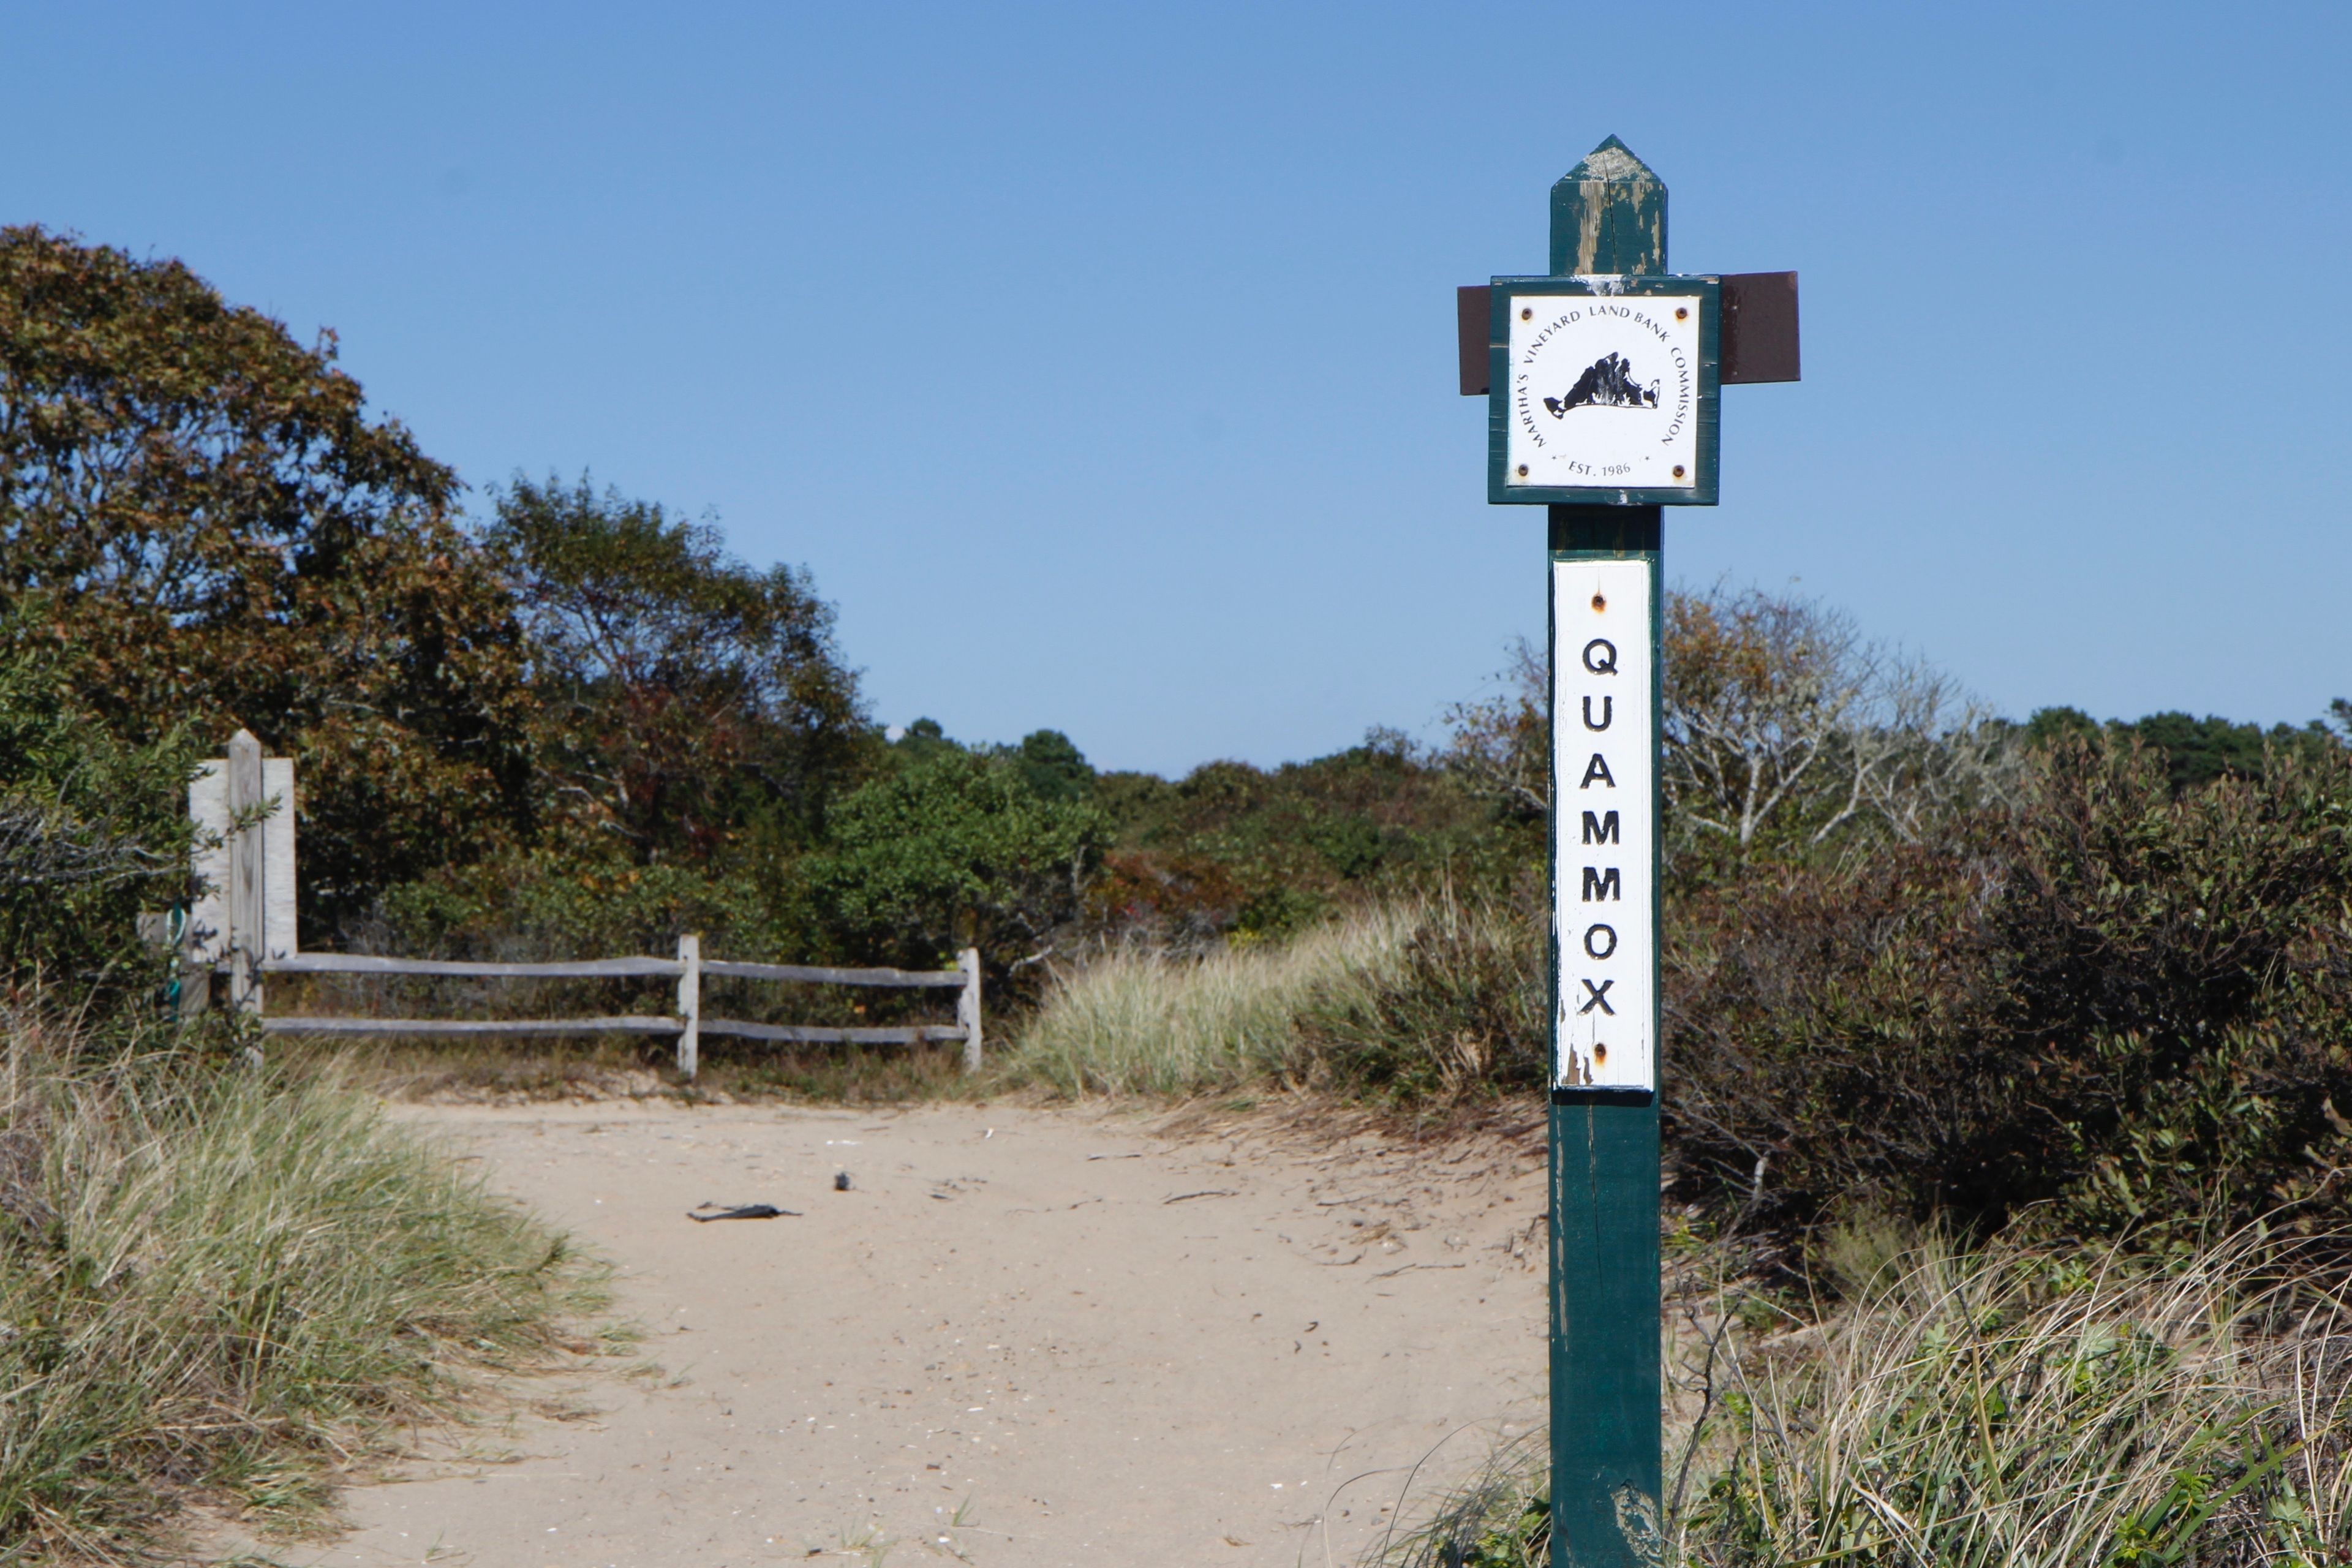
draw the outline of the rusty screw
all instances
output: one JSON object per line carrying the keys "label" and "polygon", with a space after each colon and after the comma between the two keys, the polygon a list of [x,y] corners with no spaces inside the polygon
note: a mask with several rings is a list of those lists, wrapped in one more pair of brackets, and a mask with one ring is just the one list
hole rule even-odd
{"label": "rusty screw", "polygon": [[1682,465],[1675,465],[1672,470],[1673,477],[1678,480],[1685,477],[1685,468]]}
{"label": "rusty screw", "polygon": [[1520,312],[1520,320],[1525,321],[1532,321],[1532,308],[1523,308]]}
{"label": "rusty screw", "polygon": [[1591,602],[1592,609],[1596,612],[1605,611],[1606,605],[1605,596],[1601,592],[1596,592],[1592,596]]}
{"label": "rusty screw", "polygon": [[1677,307],[1675,313],[1676,321],[1687,320],[1689,311],[1686,307]]}
{"label": "rusty screw", "polygon": [[1607,1056],[1607,1048],[1605,1045],[1596,1043],[1593,1048],[1593,1055],[1596,1064],[1604,1063]]}
{"label": "rusty screw", "polygon": [[1517,477],[1526,478],[1529,473],[1529,467],[1525,464],[1519,464],[1517,468]]}

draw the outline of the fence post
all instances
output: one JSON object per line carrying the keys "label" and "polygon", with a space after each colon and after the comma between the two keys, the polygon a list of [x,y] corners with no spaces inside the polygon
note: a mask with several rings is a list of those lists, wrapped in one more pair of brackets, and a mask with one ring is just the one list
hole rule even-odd
{"label": "fence post", "polygon": [[964,984],[959,994],[957,1013],[958,1024],[964,1031],[962,1069],[967,1073],[978,1072],[982,1061],[982,984],[980,956],[977,948],[966,948],[959,953],[959,967],[964,974]]}
{"label": "fence post", "polygon": [[677,959],[683,966],[677,984],[677,1012],[682,1026],[677,1047],[677,1066],[681,1078],[690,1082],[696,1078],[698,1065],[699,988],[701,963],[698,933],[685,933],[677,939]]}
{"label": "fence post", "polygon": [[250,731],[241,728],[228,743],[226,795],[229,824],[228,916],[229,998],[236,1010],[258,1015],[264,1006],[259,966],[267,952],[267,897],[264,831],[260,822],[240,823],[240,817],[259,809],[266,798],[261,743]]}
{"label": "fence post", "polygon": [[184,1022],[207,1011],[210,1007],[213,974],[205,942],[199,940],[200,929],[192,901],[183,919],[178,943],[177,1016]]}

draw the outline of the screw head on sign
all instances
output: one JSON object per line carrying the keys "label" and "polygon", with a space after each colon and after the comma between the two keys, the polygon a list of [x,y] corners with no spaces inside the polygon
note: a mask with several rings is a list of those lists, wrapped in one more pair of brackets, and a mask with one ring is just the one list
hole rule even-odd
{"label": "screw head on sign", "polygon": [[1676,321],[1687,320],[1689,311],[1686,307],[1677,307],[1675,312]]}
{"label": "screw head on sign", "polygon": [[1525,464],[1519,464],[1517,468],[1517,477],[1526,478],[1529,473],[1529,467]]}
{"label": "screw head on sign", "polygon": [[1596,1063],[1605,1062],[1607,1052],[1607,1047],[1603,1044],[1596,1044],[1593,1048],[1593,1056]]}
{"label": "screw head on sign", "polygon": [[1520,312],[1520,320],[1525,321],[1532,321],[1532,309],[1523,307]]}
{"label": "screw head on sign", "polygon": [[1596,591],[1591,597],[1591,604],[1592,609],[1596,612],[1605,611],[1607,602],[1603,594]]}
{"label": "screw head on sign", "polygon": [[1682,465],[1675,465],[1672,470],[1673,477],[1677,479],[1683,479],[1685,475],[1685,468]]}

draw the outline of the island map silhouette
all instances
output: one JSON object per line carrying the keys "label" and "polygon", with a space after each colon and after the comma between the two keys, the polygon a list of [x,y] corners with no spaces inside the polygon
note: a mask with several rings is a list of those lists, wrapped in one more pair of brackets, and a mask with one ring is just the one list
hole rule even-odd
{"label": "island map silhouette", "polygon": [[1616,407],[1656,407],[1659,385],[1654,380],[1644,386],[1634,380],[1630,363],[1612,351],[1585,369],[1564,398],[1543,397],[1544,405],[1556,419],[1579,406]]}

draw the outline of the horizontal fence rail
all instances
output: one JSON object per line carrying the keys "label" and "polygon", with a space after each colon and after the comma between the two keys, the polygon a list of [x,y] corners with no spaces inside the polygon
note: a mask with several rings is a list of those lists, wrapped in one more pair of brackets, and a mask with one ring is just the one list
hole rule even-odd
{"label": "horizontal fence rail", "polygon": [[904,971],[884,968],[839,968],[767,964],[709,960],[702,964],[702,973],[725,977],[884,987],[961,987],[967,983],[963,970],[930,971]]}
{"label": "horizontal fence rail", "polygon": [[622,1016],[563,1019],[500,1020],[466,1019],[418,1019],[295,1016],[261,1018],[262,1032],[272,1035],[362,1035],[402,1036],[515,1034],[546,1035],[602,1033],[679,1034],[684,1026],[680,1019],[661,1016]]}
{"label": "horizontal fence rail", "polygon": [[[423,960],[370,955],[304,953],[266,961],[259,966],[264,973],[292,974],[315,973],[390,974],[504,978],[672,977],[685,973],[682,961],[646,957],[541,963]],[[961,987],[967,980],[962,970],[926,971],[772,964],[713,960],[701,963],[701,973],[721,977],[883,987]]]}
{"label": "horizontal fence rail", "polygon": [[509,963],[423,960],[368,955],[304,953],[264,961],[259,967],[265,974],[326,973],[383,974],[516,978],[673,977],[683,973],[686,966],[681,961],[643,957],[545,963]]}
{"label": "horizontal fence rail", "polygon": [[[677,1016],[633,1015],[556,1019],[450,1019],[312,1016],[262,1016],[259,1025],[267,1035],[436,1037],[619,1034],[675,1035],[678,1071],[689,1080],[698,1075],[699,1037],[704,1033],[765,1041],[801,1044],[900,1045],[961,1042],[964,1070],[977,1070],[982,1055],[981,973],[977,950],[964,949],[955,970],[929,971],[775,964],[701,960],[698,936],[681,936],[677,959],[638,956],[562,962],[517,963],[429,960],[354,954],[296,953],[268,959],[254,966],[263,974],[322,974],[530,979],[676,978],[678,998]],[[782,1025],[700,1016],[700,982],[703,976],[886,988],[957,988],[957,1024],[856,1027]]]}
{"label": "horizontal fence rail", "polygon": [[699,1022],[702,1032],[790,1043],[899,1044],[962,1041],[968,1033],[961,1026],[830,1026],[777,1025],[706,1017]]}

